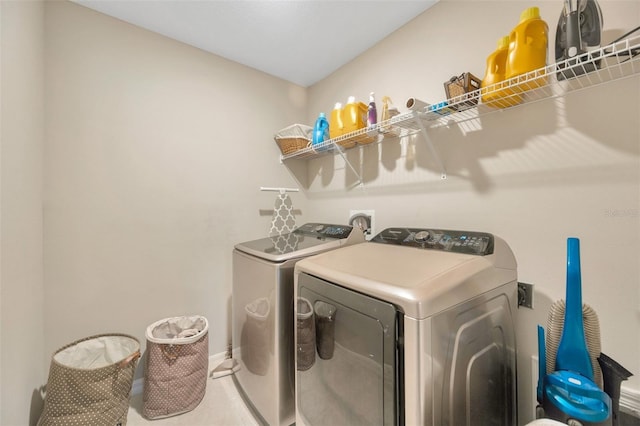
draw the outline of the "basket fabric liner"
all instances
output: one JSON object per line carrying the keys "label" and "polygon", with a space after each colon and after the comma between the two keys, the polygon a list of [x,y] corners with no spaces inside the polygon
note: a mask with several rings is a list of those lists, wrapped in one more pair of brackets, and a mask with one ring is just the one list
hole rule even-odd
{"label": "basket fabric liner", "polygon": [[143,399],[143,416],[150,419],[154,419],[172,416],[190,411],[199,405],[205,393],[208,368],[208,323],[205,317],[199,316],[188,316],[163,319],[149,326],[146,332],[147,345]]}
{"label": "basket fabric liner", "polygon": [[92,369],[101,368],[115,363],[121,361],[140,349],[138,341],[126,336],[116,336],[103,336],[80,342],[58,352],[53,357],[55,361],[64,366],[72,368],[83,369]]}
{"label": "basket fabric liner", "polygon": [[131,336],[120,334],[106,334],[89,337],[72,343],[58,350],[52,358],[46,390],[43,412],[38,422],[38,426],[99,425],[126,425],[130,394],[135,370],[140,354],[138,340]]}
{"label": "basket fabric liner", "polygon": [[313,127],[301,124],[294,124],[280,130],[275,136],[276,139],[297,138],[301,138],[306,139],[310,141],[312,139]]}
{"label": "basket fabric liner", "polygon": [[198,340],[202,337],[202,333],[208,332],[208,323],[205,317],[199,316],[184,316],[164,319],[151,324],[147,329],[146,334],[146,339],[152,342],[162,344],[187,344],[192,343]]}
{"label": "basket fabric liner", "polygon": [[313,128],[309,126],[301,124],[294,124],[292,125],[280,130],[274,137],[274,139],[278,145],[283,155],[286,155],[307,147],[311,142],[312,138]]}

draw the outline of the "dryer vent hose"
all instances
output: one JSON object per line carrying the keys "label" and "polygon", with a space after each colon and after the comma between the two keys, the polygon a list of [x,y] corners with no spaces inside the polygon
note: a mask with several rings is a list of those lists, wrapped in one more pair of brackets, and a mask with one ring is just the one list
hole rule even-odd
{"label": "dryer vent hose", "polygon": [[[603,390],[603,381],[602,372],[598,360],[601,353],[601,343],[599,321],[595,310],[585,303],[582,304],[582,312],[586,344],[594,374],[594,382]],[[548,375],[556,370],[556,356],[563,331],[566,306],[566,302],[562,299],[553,303],[549,313],[546,332],[546,371]]]}

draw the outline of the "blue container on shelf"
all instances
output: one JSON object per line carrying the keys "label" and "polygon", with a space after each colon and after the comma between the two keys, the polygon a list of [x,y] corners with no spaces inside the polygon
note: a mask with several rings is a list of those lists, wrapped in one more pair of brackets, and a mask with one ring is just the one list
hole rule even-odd
{"label": "blue container on shelf", "polygon": [[321,112],[318,117],[315,124],[312,137],[312,144],[313,148],[317,151],[326,151],[331,149],[330,145],[324,147],[324,142],[330,140],[329,133],[329,123],[325,115],[325,113]]}
{"label": "blue container on shelf", "polygon": [[444,101],[433,105],[429,105],[428,109],[426,109],[430,112],[432,112],[442,116],[448,115],[456,111],[454,110],[448,106],[448,102]]}

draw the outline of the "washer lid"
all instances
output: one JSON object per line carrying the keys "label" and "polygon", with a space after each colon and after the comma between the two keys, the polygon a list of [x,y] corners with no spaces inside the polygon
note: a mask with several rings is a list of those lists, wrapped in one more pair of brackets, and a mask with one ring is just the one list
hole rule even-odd
{"label": "washer lid", "polygon": [[[312,223],[307,223],[290,233],[259,239],[238,244],[234,247],[240,251],[274,262],[283,262],[287,260],[313,255],[346,244],[348,238],[354,230],[352,226]],[[358,241],[353,242],[364,242],[364,236]]]}
{"label": "washer lid", "polygon": [[439,250],[428,250],[412,247],[368,242],[338,249],[302,260],[296,264],[296,274],[304,272],[334,283],[395,304],[409,317],[422,319],[502,285],[516,280],[516,261],[511,251],[501,238],[494,237],[494,248],[492,254],[483,256]]}

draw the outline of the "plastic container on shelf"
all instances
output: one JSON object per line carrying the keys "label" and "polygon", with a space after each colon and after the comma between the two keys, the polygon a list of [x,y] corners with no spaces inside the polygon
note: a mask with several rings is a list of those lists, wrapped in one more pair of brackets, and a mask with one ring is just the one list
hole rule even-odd
{"label": "plastic container on shelf", "polygon": [[375,101],[375,97],[374,92],[371,92],[369,98],[368,110],[367,117],[367,125],[370,126],[377,124],[377,111]]}
{"label": "plastic container on shelf", "polygon": [[343,110],[342,118],[344,129],[344,133],[350,133],[362,129],[366,127],[368,106],[361,102],[356,102],[354,96],[350,96]]}
{"label": "plastic container on shelf", "polygon": [[436,104],[430,105],[427,109],[428,113],[434,113],[440,116],[445,116],[455,112],[455,110],[448,106],[448,102],[444,101]]}
{"label": "plastic container on shelf", "polygon": [[[367,127],[368,106],[361,102],[356,102],[354,96],[350,96],[347,103],[344,108],[342,116],[345,134],[358,131]],[[352,147],[355,143],[362,144],[367,144],[372,142],[376,139],[375,131],[371,132],[352,136],[341,142],[340,145],[346,147]]]}
{"label": "plastic container on shelf", "polygon": [[391,99],[387,96],[383,96],[382,100],[381,125],[380,131],[384,134],[391,136],[398,136],[400,133],[400,128],[387,124],[382,124],[399,114],[398,109],[392,103]]}
{"label": "plastic container on shelf", "polygon": [[342,108],[342,104],[338,102],[335,106],[331,113],[329,123],[329,133],[331,140],[340,136],[344,133],[344,127],[342,119],[343,110]]}
{"label": "plastic container on shelf", "polygon": [[[546,22],[540,18],[539,7],[531,7],[523,11],[520,17],[520,22],[511,32],[509,38],[508,58],[506,64],[506,68],[505,79],[510,79],[545,67],[546,65],[548,46],[548,26]],[[510,87],[516,92],[521,92],[541,87],[547,84],[547,77],[543,69],[541,70],[539,78],[535,75],[529,77],[535,77],[526,82],[510,84]]]}
{"label": "plastic container on shelf", "polygon": [[382,104],[383,104],[382,108],[381,119],[382,121],[386,121],[399,114],[398,108],[394,106],[391,100],[387,95],[382,98]]}
{"label": "plastic container on shelf", "polygon": [[329,134],[329,123],[326,117],[324,112],[321,112],[318,117],[315,124],[313,132],[312,141],[312,146],[318,151],[325,151],[331,148],[327,146],[319,146],[325,141],[330,139]]}
{"label": "plastic container on shelf", "polygon": [[506,65],[508,57],[509,41],[510,37],[506,36],[499,39],[497,43],[497,49],[487,57],[486,66],[486,72],[481,84],[481,96],[483,103],[487,104],[493,107],[503,108],[515,105],[521,102],[521,97],[510,90],[503,88],[507,84],[498,85],[505,80],[506,72]]}

